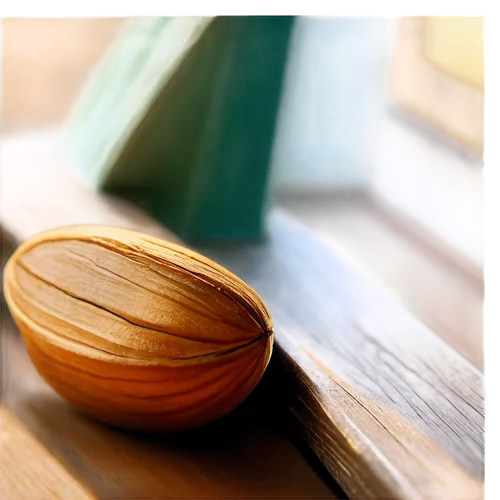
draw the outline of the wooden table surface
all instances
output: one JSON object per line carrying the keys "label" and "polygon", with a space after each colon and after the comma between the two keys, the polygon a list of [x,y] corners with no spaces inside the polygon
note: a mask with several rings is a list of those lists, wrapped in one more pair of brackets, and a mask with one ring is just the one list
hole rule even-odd
{"label": "wooden table surface", "polygon": [[[277,344],[266,380],[238,411],[207,430],[175,437],[143,436],[110,428],[82,416],[52,391],[37,375],[25,352],[20,337],[5,313],[2,318],[2,448],[8,451],[0,456],[1,498],[117,498],[334,498],[343,494],[331,481],[327,484],[318,476],[324,469],[312,469],[282,431],[293,431],[297,439],[303,439],[351,498],[478,499],[483,497],[484,456],[482,374],[403,308],[392,301],[317,240],[313,234],[284,213],[272,212],[269,219],[269,237],[266,243],[205,247],[204,252],[241,276],[258,291],[269,306],[275,326]],[[101,223],[132,228],[170,239],[172,235],[136,208],[85,188],[70,175],[56,132],[5,141],[2,150],[0,214],[4,235],[11,235],[13,247],[42,229],[76,223]],[[26,442],[28,460],[16,459]],[[8,255],[6,239],[1,248]]]}
{"label": "wooden table surface", "polygon": [[[255,424],[236,432],[233,424],[231,432],[218,431],[183,443],[129,434],[93,422],[75,412],[39,382],[27,358],[17,329],[12,324],[7,311],[2,307],[0,343],[1,362],[0,445],[0,498],[7,500],[69,499],[90,498],[115,499],[135,499],[286,498],[319,499],[338,498],[309,465],[295,446],[273,425]],[[126,19],[117,17],[97,18],[6,18],[2,20],[2,134],[14,134],[56,126],[64,122],[93,68]],[[52,211],[32,217],[37,208],[30,193],[45,189],[50,181],[41,165],[53,159],[53,149],[44,147],[47,143],[43,137],[16,150],[14,154],[23,165],[30,167],[33,175],[16,177],[28,190],[14,193],[2,183],[0,200],[2,219],[9,204],[8,193],[18,196],[14,216],[26,234],[33,234],[45,227],[81,221],[72,218],[71,205],[79,205],[88,222],[100,222],[103,212],[108,223],[124,225],[131,219],[145,232],[159,231],[165,237],[172,237],[163,228],[151,227],[151,221],[129,207],[91,196],[60,178],[72,201],[69,207],[57,201],[60,193],[54,192]],[[1,259],[7,258],[5,233],[2,233]]]}
{"label": "wooden table surface", "polygon": [[265,414],[251,401],[228,419],[203,431],[173,436],[150,436],[118,430],[87,418],[68,404],[39,377],[27,355],[20,337],[8,314],[4,311],[2,329],[2,364],[4,383],[0,413],[0,441],[2,449],[0,457],[0,499],[5,500],[51,499],[58,498],[70,500],[95,498],[106,499],[187,499],[338,498],[320,478],[301,455],[295,446],[268,421]]}
{"label": "wooden table surface", "polygon": [[[338,498],[343,493],[324,470],[313,456],[307,460],[281,429],[267,403],[272,404],[265,384],[227,418],[203,430],[174,436],[151,436],[118,430],[90,419],[70,406],[41,379],[26,353],[22,339],[6,307],[2,301],[2,397],[0,409],[0,500],[38,500],[94,498],[107,499],[191,499]],[[0,205],[3,231],[14,211],[17,223],[2,232],[2,266],[19,241],[28,237],[42,227],[83,222],[104,223],[134,228],[168,239],[176,238],[136,208],[90,191],[75,181],[71,175],[57,175],[58,183],[44,182],[43,178],[60,165],[60,156],[54,155],[50,133],[32,136],[27,149],[23,138],[13,157],[3,157],[12,169],[2,171],[3,184]],[[25,180],[24,194],[11,182],[21,164],[11,164],[12,159],[34,168]],[[35,192],[48,202],[37,211]]]}

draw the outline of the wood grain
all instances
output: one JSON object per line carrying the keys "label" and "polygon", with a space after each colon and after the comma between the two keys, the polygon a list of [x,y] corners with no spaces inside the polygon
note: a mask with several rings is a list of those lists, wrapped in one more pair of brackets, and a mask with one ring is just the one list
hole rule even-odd
{"label": "wood grain", "polygon": [[[33,454],[40,448],[58,463],[60,474],[53,477],[54,491],[60,491],[60,498],[71,500],[78,498],[72,491],[73,487],[90,492],[94,498],[114,500],[121,499],[256,499],[276,498],[291,499],[318,499],[337,498],[308,465],[294,446],[282,435],[269,426],[259,407],[244,407],[216,426],[206,428],[202,431],[175,435],[147,435],[122,431],[91,420],[76,410],[53,391],[40,377],[33,366],[11,319],[4,313],[3,325],[3,368],[6,380],[2,402],[40,444]],[[0,459],[0,473],[12,494],[20,489],[11,487],[16,478],[12,468],[20,469],[30,476],[37,474],[41,466],[24,460],[22,468],[18,461],[11,463],[6,460],[16,458],[2,452]],[[55,495],[44,496],[44,483],[28,483],[32,498],[53,499]],[[20,450],[21,441],[17,440],[13,446]],[[31,497],[12,497],[17,500]]]}
{"label": "wood grain", "polygon": [[[240,499],[279,498],[316,499],[339,498],[339,488],[327,476],[323,481],[301,455],[289,439],[270,425],[270,415],[252,394],[248,400],[227,418],[202,431],[171,436],[149,436],[120,430],[98,423],[81,414],[54,392],[39,376],[27,354],[16,327],[5,308],[2,315],[2,402],[17,427],[24,429],[27,443],[16,436],[9,448],[18,450],[16,455],[0,452],[0,476],[4,489],[0,498],[7,500],[61,498],[67,500],[76,500],[80,491],[101,499]],[[59,148],[59,136],[57,132],[4,141],[0,174],[0,221],[2,225],[2,266],[19,242],[42,230],[59,225],[85,223],[110,224],[142,231],[171,240],[176,238],[138,209],[109,196],[100,195],[87,189],[74,179]],[[21,465],[19,454],[29,457],[39,453],[52,457],[53,466],[25,460]],[[40,474],[54,470],[52,481],[41,482]],[[18,485],[19,474],[35,478]],[[37,447],[25,455],[23,445]],[[45,493],[47,487],[53,488],[50,494]]]}
{"label": "wood grain", "polygon": [[28,500],[56,498],[70,498],[75,500],[90,499],[95,497],[77,482],[75,478],[50,454],[44,446],[33,437],[29,431],[11,412],[8,408],[0,407],[0,499],[5,500]]}
{"label": "wood grain", "polygon": [[[285,408],[289,427],[309,444],[347,493],[353,498],[464,499],[482,498],[484,459],[482,376],[472,365],[449,347],[436,335],[321,243],[314,234],[285,214],[274,210],[269,220],[269,236],[266,243],[206,246],[198,249],[239,275],[259,292],[270,310],[274,322],[278,346],[275,358],[274,394]],[[127,476],[129,469],[113,462],[113,471],[119,471],[123,482],[118,485],[108,475],[96,478],[93,464],[100,456],[90,458],[88,445],[100,442],[96,437],[98,427],[89,428],[60,400],[50,396],[37,385],[37,399],[28,393],[35,376],[31,374],[11,390],[6,403],[52,448],[60,451],[67,440],[78,439],[70,468],[85,476],[85,484],[94,484],[93,491],[110,494],[107,485],[111,482],[114,494],[126,482],[124,499],[137,492]],[[10,171],[9,183],[2,182],[2,191],[20,192],[3,199],[2,221],[18,242],[31,231],[39,231],[60,223],[65,217],[58,212],[51,217],[44,207],[72,205],[70,219],[86,219],[85,210],[78,215],[78,207],[54,186],[51,197],[39,189],[32,189],[29,196],[23,193],[24,180],[34,167],[23,159],[32,155],[43,165],[43,156],[33,142],[22,141],[12,145],[18,153],[4,145],[4,172]],[[98,434],[103,446],[113,447],[126,462],[134,453],[153,470],[166,460],[171,466],[175,456],[160,453],[151,460],[152,449],[146,445],[145,457],[135,446],[111,439],[112,430]],[[192,473],[197,479],[207,465],[198,461],[192,470],[183,461],[178,472],[186,480]],[[17,369],[30,370],[26,357],[8,354]],[[87,196],[81,196],[95,218],[100,213]],[[129,226],[136,225],[131,210],[122,221]],[[55,427],[51,418],[55,411],[65,415]],[[57,174],[40,185],[57,186]],[[46,145],[46,153],[57,150],[57,142]],[[101,220],[106,223],[110,219],[105,210],[101,210]]]}
{"label": "wood grain", "polygon": [[464,259],[439,245],[438,240],[395,210],[388,207],[378,198],[372,198],[366,195],[330,196],[317,194],[313,196],[283,196],[279,198],[279,205],[306,225],[314,229],[324,242],[375,280],[440,336],[451,346],[482,371],[483,365],[483,323],[482,318],[484,298],[482,273],[475,273],[463,264]]}
{"label": "wood grain", "polygon": [[198,249],[240,276],[258,291],[270,309],[283,364],[288,375],[282,383],[290,385],[287,402],[296,431],[302,433],[349,496],[413,498],[481,498],[484,466],[484,420],[481,373],[418,320],[339,258],[310,231],[284,213],[275,211],[270,218],[268,243],[261,245],[205,246]]}

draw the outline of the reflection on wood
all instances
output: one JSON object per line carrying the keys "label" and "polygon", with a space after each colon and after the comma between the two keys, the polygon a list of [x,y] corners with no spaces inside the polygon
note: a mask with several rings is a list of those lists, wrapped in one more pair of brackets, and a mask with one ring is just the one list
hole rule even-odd
{"label": "reflection on wood", "polygon": [[14,416],[8,408],[1,407],[0,412],[0,446],[1,450],[0,465],[0,499],[5,500],[33,500],[43,498],[70,498],[74,500],[90,499],[95,497],[77,482],[73,476],[62,466],[44,446],[33,437],[27,428]]}

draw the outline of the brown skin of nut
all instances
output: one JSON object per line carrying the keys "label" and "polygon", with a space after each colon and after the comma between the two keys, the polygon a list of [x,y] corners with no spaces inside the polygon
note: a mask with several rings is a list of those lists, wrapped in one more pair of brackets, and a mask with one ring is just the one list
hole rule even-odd
{"label": "brown skin of nut", "polygon": [[228,413],[244,400],[259,381],[270,359],[274,337],[270,315],[260,297],[246,284],[224,268],[195,252],[136,232],[102,226],[73,226],[42,233],[29,240],[16,251],[6,266],[4,278],[6,299],[27,346],[28,352],[39,373],[62,396],[96,418],[121,427],[152,431],[173,431],[194,428],[211,422]]}

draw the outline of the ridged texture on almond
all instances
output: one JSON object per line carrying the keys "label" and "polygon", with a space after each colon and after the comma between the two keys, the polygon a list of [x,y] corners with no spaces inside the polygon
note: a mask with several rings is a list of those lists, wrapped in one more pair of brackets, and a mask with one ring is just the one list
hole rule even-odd
{"label": "ridged texture on almond", "polygon": [[9,307],[25,341],[30,356],[39,372],[51,386],[64,397],[97,418],[119,426],[147,430],[180,430],[204,425],[231,411],[250,393],[264,372],[272,352],[273,336],[270,316],[260,297],[245,283],[227,270],[197,253],[177,245],[131,231],[103,226],[71,226],[44,232],[24,243],[9,260],[4,275],[5,294]]}

